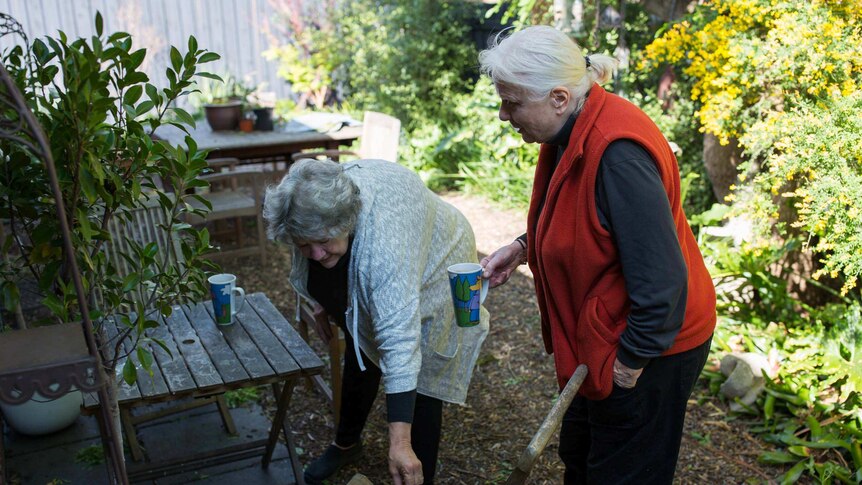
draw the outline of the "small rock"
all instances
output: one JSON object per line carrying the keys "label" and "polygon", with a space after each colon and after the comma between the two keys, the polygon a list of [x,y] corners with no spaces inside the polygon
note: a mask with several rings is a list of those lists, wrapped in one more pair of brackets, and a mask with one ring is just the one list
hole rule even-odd
{"label": "small rock", "polygon": [[[740,403],[749,406],[754,403],[757,397],[765,386],[764,371],[768,377],[774,377],[774,367],[770,365],[769,359],[765,355],[754,353],[732,353],[724,356],[720,363],[720,371],[728,379],[720,386],[720,393],[731,399],[739,398]],[[739,410],[742,406],[738,403],[734,402],[730,404],[732,410]]]}

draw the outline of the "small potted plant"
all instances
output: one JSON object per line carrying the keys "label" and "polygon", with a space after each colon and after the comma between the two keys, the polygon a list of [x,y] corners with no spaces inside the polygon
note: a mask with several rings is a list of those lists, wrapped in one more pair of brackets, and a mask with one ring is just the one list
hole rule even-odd
{"label": "small potted plant", "polygon": [[242,101],[234,101],[227,99],[218,99],[211,103],[204,105],[206,119],[208,123],[213,131],[221,131],[236,130],[242,117]]}
{"label": "small potted plant", "polygon": [[243,103],[245,98],[252,91],[230,74],[223,77],[223,81],[211,80],[207,83],[199,84],[206,120],[213,131],[237,130],[243,117]]}
{"label": "small potted plant", "polygon": [[255,117],[254,129],[258,131],[272,131],[274,127],[273,111],[273,107],[275,103],[275,99],[274,93],[266,93],[256,89],[248,95],[248,101],[251,107]]}

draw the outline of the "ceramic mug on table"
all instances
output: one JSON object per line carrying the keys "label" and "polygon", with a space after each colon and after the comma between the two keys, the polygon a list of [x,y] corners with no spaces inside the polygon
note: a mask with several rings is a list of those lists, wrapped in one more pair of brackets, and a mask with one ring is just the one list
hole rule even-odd
{"label": "ceramic mug on table", "polygon": [[480,323],[480,306],[486,298],[488,290],[488,280],[482,278],[483,268],[479,263],[459,263],[447,267],[454,307],[456,322],[460,327],[471,327]]}
{"label": "ceramic mug on table", "polygon": [[[216,323],[220,325],[228,325],[233,323],[235,314],[241,309],[245,302],[245,294],[243,288],[236,286],[236,275],[224,273],[214,275],[209,277],[210,291]],[[239,295],[240,301],[239,305],[236,304],[235,295]]]}

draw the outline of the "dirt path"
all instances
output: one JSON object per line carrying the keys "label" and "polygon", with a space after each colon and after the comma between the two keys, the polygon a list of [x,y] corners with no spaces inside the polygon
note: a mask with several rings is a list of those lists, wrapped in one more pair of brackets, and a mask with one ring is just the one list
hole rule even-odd
{"label": "dirt path", "polygon": [[[466,406],[444,405],[444,425],[436,483],[455,484],[503,483],[524,448],[550,408],[557,393],[552,358],[543,351],[531,274],[525,267],[505,285],[490,292],[486,304],[492,316],[491,329],[474,374]],[[676,483],[719,484],[776,481],[784,470],[760,465],[755,461],[764,444],[747,433],[742,420],[727,420],[725,406],[700,387],[690,402],[677,472]],[[474,227],[478,251],[483,255],[510,241],[525,229],[525,215],[516,211],[502,210],[477,197],[449,194],[443,197],[462,211]],[[321,453],[333,437],[333,418],[322,395],[300,386],[294,395],[292,424],[303,464]],[[261,268],[255,258],[246,258],[224,265],[226,270],[236,272],[245,291],[265,291],[286,315],[293,315],[293,299],[287,287],[288,258],[284,251],[276,252],[267,268]],[[375,483],[391,483],[387,471],[387,444],[384,399],[379,395],[365,432],[366,453],[362,463],[342,470],[330,483],[343,484],[355,473],[362,472]],[[530,483],[562,483],[562,468],[558,460],[556,436],[533,469]],[[321,356],[327,356],[325,347],[314,337],[311,343]],[[274,409],[271,396],[266,395],[269,406]]]}

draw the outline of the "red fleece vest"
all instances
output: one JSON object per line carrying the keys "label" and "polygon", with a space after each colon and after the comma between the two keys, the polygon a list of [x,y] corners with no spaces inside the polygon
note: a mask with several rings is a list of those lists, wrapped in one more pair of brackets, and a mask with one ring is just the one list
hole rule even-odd
{"label": "red fleece vest", "polygon": [[599,223],[595,201],[595,181],[602,154],[611,142],[618,139],[630,139],[644,147],[654,158],[669,201],[679,242],[688,270],[688,289],[684,323],[672,347],[662,355],[670,355],[692,349],[704,343],[712,333],[716,322],[714,287],[682,208],[677,161],[667,141],[652,121],[640,110],[629,102],[594,85],[582,111],[577,118],[567,147],[556,169],[552,174],[557,146],[541,145],[528,218],[529,265],[534,275],[546,351],[554,354],[559,386],[563,387],[580,363],[588,364],[589,373],[579,392],[587,398],[597,400],[606,398],[612,390],[612,371],[620,336],[626,327],[630,306],[617,249],[610,235]]}

